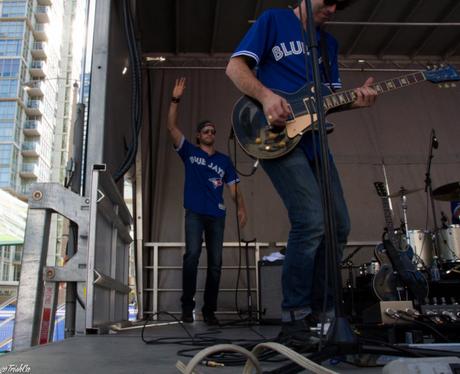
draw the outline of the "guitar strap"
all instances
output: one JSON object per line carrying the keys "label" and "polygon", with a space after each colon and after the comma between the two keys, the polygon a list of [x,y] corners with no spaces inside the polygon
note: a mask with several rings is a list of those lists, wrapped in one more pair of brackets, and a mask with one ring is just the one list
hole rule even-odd
{"label": "guitar strap", "polygon": [[326,34],[324,30],[322,28],[320,31],[320,40],[319,42],[323,64],[324,70],[323,68],[324,74],[325,82],[329,83],[329,86],[332,92],[336,92],[332,85],[330,61],[328,51]]}

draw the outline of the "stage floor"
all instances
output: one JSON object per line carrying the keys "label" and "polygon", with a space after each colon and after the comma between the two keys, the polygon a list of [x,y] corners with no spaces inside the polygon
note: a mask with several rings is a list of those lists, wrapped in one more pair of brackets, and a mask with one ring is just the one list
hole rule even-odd
{"label": "stage floor", "polygon": [[[144,343],[141,338],[141,329],[128,329],[113,334],[80,336],[43,346],[34,347],[25,351],[8,353],[0,357],[0,372],[9,372],[2,369],[11,365],[17,368],[24,368],[19,372],[36,374],[47,373],[69,373],[80,374],[99,373],[103,374],[152,373],[179,373],[175,366],[178,359],[187,364],[191,358],[178,355],[178,350],[192,348],[190,345],[170,344],[161,344],[149,345]],[[184,325],[190,334],[201,337],[233,341],[240,340],[260,340],[264,338],[274,338],[279,330],[279,326],[232,326],[221,328],[210,328],[202,322]],[[146,339],[168,338],[189,339],[186,331],[178,324],[171,324],[147,328],[145,335]],[[383,368],[359,368],[346,364],[332,365],[326,362],[325,366],[339,373],[380,373]],[[230,366],[214,368],[198,366],[199,373],[241,373],[243,366]],[[262,362],[262,369],[269,370],[278,367],[285,363],[270,363]],[[192,357],[199,349],[191,353]]]}

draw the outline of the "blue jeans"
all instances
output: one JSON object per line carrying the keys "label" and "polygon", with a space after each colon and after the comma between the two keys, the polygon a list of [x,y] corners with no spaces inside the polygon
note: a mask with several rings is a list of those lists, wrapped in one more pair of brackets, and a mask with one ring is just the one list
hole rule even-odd
{"label": "blue jeans", "polygon": [[217,300],[221,273],[223,240],[225,223],[225,217],[216,217],[195,213],[186,209],[185,220],[185,229],[186,247],[183,259],[183,291],[181,299],[183,312],[192,312],[195,307],[195,303],[194,298],[196,291],[197,270],[202,247],[203,233],[204,232],[207,254],[207,269],[206,282],[204,296],[204,305],[201,311],[205,314],[215,312],[217,308]]}
{"label": "blue jeans", "polygon": [[[283,266],[282,281],[283,298],[282,305],[283,312],[282,316],[284,321],[290,320],[293,315],[295,319],[300,319],[312,312],[320,312],[322,308],[323,297],[325,290],[325,241],[324,214],[319,183],[319,173],[315,170],[314,161],[309,161],[305,153],[299,146],[284,157],[271,160],[264,160],[260,163],[268,175],[287,209],[291,227],[288,240],[286,254]],[[338,260],[341,261],[343,249],[350,230],[350,221],[339,177],[332,156],[329,160],[331,179],[331,190],[336,219],[336,230],[339,247]],[[332,307],[331,292],[328,286],[328,308]],[[338,263],[336,270],[340,271]]]}

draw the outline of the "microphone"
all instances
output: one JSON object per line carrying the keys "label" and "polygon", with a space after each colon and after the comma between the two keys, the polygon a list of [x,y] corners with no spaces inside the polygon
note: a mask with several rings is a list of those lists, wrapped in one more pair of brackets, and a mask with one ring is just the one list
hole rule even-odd
{"label": "microphone", "polygon": [[437,138],[435,134],[435,130],[433,128],[432,131],[432,146],[434,149],[438,149],[439,143]]}

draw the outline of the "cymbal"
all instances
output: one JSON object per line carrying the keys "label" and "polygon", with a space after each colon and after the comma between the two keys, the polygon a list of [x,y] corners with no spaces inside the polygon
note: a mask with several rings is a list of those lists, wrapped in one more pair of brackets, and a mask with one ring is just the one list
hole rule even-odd
{"label": "cymbal", "polygon": [[400,190],[391,194],[388,195],[388,197],[392,198],[396,197],[400,197],[413,193],[423,190],[423,188],[406,189],[402,186],[401,186]]}
{"label": "cymbal", "polygon": [[433,191],[433,198],[437,200],[445,201],[449,201],[460,200],[460,182],[454,182],[439,187],[434,190]]}

